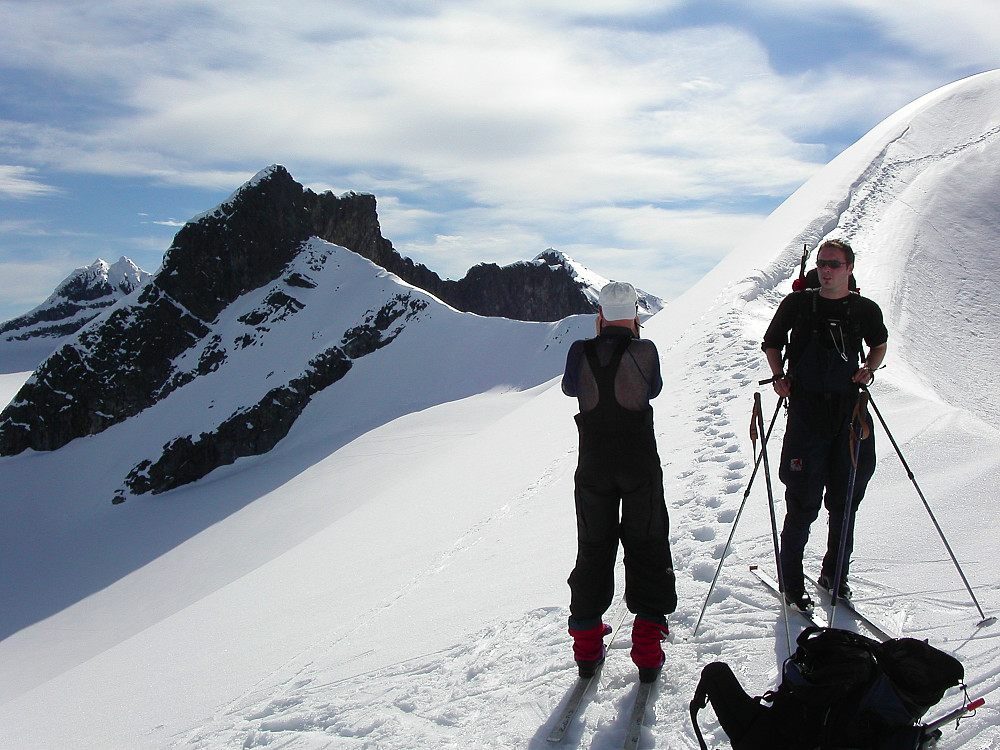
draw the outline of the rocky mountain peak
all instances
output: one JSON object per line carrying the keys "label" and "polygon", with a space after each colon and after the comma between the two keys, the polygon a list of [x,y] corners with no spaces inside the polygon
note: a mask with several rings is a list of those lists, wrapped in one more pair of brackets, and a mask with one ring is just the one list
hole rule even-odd
{"label": "rocky mountain peak", "polygon": [[136,290],[151,278],[150,274],[137,267],[129,258],[123,256],[113,264],[99,258],[93,264],[76,269],[60,283],[45,302],[22,316],[0,324],[0,338],[6,342],[27,342],[42,339],[59,339],[73,335],[86,324]]}
{"label": "rocky mountain peak", "polygon": [[[95,296],[97,287],[121,296],[121,300],[47,357],[0,416],[0,455],[13,455],[28,449],[55,450],[78,437],[95,434],[151,408],[194,381],[227,371],[235,396],[246,390],[238,365],[228,365],[281,331],[293,331],[284,321],[302,319],[311,300],[336,305],[337,288],[319,289],[333,249],[347,249],[460,310],[527,321],[556,321],[573,314],[596,312],[594,284],[601,279],[563,254],[550,250],[535,259],[505,266],[477,264],[459,281],[443,280],[428,268],[400,255],[381,234],[374,195],[315,193],[296,182],[284,167],[274,165],[258,173],[219,206],[192,219],[177,232],[158,272],[151,278],[124,258],[111,266],[103,261],[74,274],[61,288],[67,301]],[[250,395],[210,432],[174,440],[131,474],[127,485],[135,492],[158,491],[196,479],[222,464],[270,450],[285,434],[312,397],[346,375],[354,361],[388,345],[429,303],[411,296],[412,291],[370,300],[371,309],[330,340],[328,331],[312,328],[300,340],[283,340],[284,353],[267,378],[281,372],[266,393]],[[287,360],[293,350],[302,362]]]}

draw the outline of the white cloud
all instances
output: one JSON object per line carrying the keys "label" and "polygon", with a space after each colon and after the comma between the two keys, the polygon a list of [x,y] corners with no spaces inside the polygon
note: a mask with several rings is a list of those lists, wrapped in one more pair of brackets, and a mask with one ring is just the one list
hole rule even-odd
{"label": "white cloud", "polygon": [[905,4],[877,3],[870,0],[858,0],[859,4],[880,18],[886,26],[889,36],[912,48],[921,49],[954,65],[972,65],[982,71],[997,67],[1000,49],[1000,6],[993,0],[964,0],[959,3],[942,4],[933,0],[918,0]]}
{"label": "white cloud", "polygon": [[[65,57],[65,68],[74,70],[89,51],[87,70],[112,72],[122,83],[119,105],[127,111],[79,133],[66,128],[32,136],[38,159],[56,160],[62,148],[69,168],[119,174],[149,172],[176,182],[195,164],[223,164],[302,160],[342,169],[357,164],[408,169],[432,181],[465,181],[480,194],[519,193],[544,184],[547,195],[558,195],[541,176],[560,169],[569,188],[593,174],[622,172],[623,183],[647,174],[647,179],[626,189],[645,192],[650,183],[669,195],[671,183],[686,192],[698,176],[690,158],[714,150],[699,108],[737,103],[750,74],[773,78],[772,98],[782,95],[780,81],[769,72],[764,54],[746,35],[723,29],[651,34],[532,25],[517,15],[502,17],[460,7],[447,8],[434,17],[388,17],[369,29],[356,17],[351,24],[362,33],[346,38],[305,37],[300,16],[253,15],[240,5],[240,24],[220,43],[218,21],[207,29],[185,28],[180,66],[171,64],[167,52],[180,44],[177,36],[126,45],[114,54],[98,52],[93,41]],[[783,190],[800,178],[802,153],[770,123],[740,123],[725,134],[734,154],[770,152],[793,169],[766,190]],[[192,171],[193,184],[203,184],[204,167]],[[100,25],[93,37],[104,40],[114,34]],[[670,161],[662,150],[680,152],[685,158]],[[645,7],[640,2],[624,7],[626,13]],[[771,183],[776,175],[760,172]]]}
{"label": "white cloud", "polygon": [[909,0],[905,3],[882,0],[764,0],[759,4],[773,6],[783,13],[796,14],[809,14],[818,12],[852,11],[866,16],[887,38],[895,41],[911,51],[931,55],[953,67],[971,66],[980,72],[997,67],[1000,50],[1000,6],[993,0],[962,0],[958,2],[943,3],[938,0]]}
{"label": "white cloud", "polygon": [[36,170],[28,167],[13,165],[6,165],[0,164],[0,198],[25,199],[58,192],[55,188],[42,182],[35,177]]}
{"label": "white cloud", "polygon": [[[862,61],[860,49],[849,67],[826,61],[821,48],[795,72],[777,72],[770,51],[751,26],[721,15],[699,26],[669,26],[669,10],[694,6],[681,0],[447,0],[372,4],[307,0],[295,3],[167,0],[139,4],[41,1],[0,4],[0,66],[47,77],[54,115],[38,121],[0,119],[0,160],[66,171],[143,178],[166,185],[230,191],[267,164],[282,163],[301,181],[317,189],[373,191],[379,200],[384,233],[398,248],[445,275],[459,274],[476,261],[510,262],[553,246],[588,257],[621,258],[623,276],[640,262],[693,274],[724,253],[763,210],[792,191],[841,148],[894,110],[944,82],[921,55],[938,54],[957,63],[994,55],[997,23],[992,5],[974,1],[941,11],[927,0],[910,5],[861,0],[762,0],[776,17],[849,11],[867,18],[897,45],[917,52]],[[33,173],[24,171],[8,184],[45,190]],[[61,96],[81,107],[81,118],[63,120]],[[974,41],[963,51],[962,30]]]}

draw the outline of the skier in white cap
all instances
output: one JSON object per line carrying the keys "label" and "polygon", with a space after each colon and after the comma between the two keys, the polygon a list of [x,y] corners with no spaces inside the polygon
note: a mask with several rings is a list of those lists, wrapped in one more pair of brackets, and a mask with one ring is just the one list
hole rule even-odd
{"label": "skier in white cap", "polygon": [[662,390],[658,351],[652,341],[640,339],[637,295],[633,285],[612,281],[600,291],[596,338],[574,342],[569,351],[562,386],[564,394],[578,398],[579,459],[574,481],[578,534],[577,563],[569,579],[571,594],[569,629],[574,638],[574,653],[581,677],[592,675],[605,657],[604,637],[611,630],[602,620],[614,597],[614,570],[620,540],[625,552],[625,600],[630,611],[636,615],[632,632],[632,657],[644,682],[656,680],[665,659],[661,643],[668,633],[666,616],[676,609],[675,581],[668,536],[669,522],[664,498],[662,470],[653,432],[653,412],[649,402]]}

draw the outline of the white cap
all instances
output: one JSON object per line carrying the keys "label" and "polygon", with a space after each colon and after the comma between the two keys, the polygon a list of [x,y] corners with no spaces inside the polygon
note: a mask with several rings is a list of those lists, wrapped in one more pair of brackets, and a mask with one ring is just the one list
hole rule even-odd
{"label": "white cap", "polygon": [[610,282],[601,289],[599,296],[599,303],[604,319],[608,321],[633,320],[637,315],[637,296],[635,288],[630,284],[623,282]]}

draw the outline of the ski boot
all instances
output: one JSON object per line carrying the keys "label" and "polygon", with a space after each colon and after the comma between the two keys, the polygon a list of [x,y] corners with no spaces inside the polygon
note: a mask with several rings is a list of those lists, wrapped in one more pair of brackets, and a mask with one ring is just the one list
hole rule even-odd
{"label": "ski boot", "polygon": [[573,650],[580,678],[592,678],[606,657],[606,648],[603,641],[604,637],[612,632],[611,626],[601,623],[592,627],[582,628],[574,627],[579,623],[570,619],[569,632],[574,639]]}
{"label": "ski boot", "polygon": [[810,617],[814,609],[814,603],[810,596],[802,589],[797,591],[789,591],[784,594],[785,600],[789,606],[793,607]]}
{"label": "ski boot", "polygon": [[645,683],[654,682],[658,677],[665,660],[665,655],[660,643],[670,634],[666,618],[661,616],[657,621],[637,616],[633,624],[631,658],[638,668],[640,682]]}
{"label": "ski boot", "polygon": [[[846,601],[850,601],[852,597],[852,592],[845,577],[841,580],[838,592],[838,597]],[[823,575],[817,580],[818,585],[832,595],[833,593],[833,576]]]}

